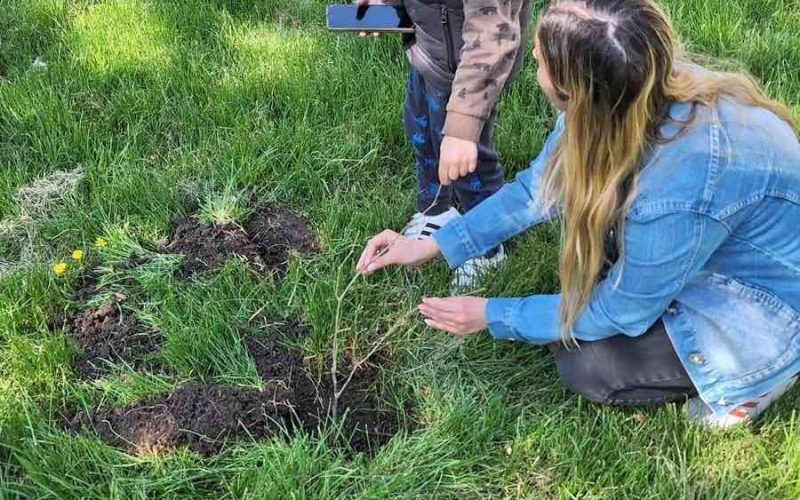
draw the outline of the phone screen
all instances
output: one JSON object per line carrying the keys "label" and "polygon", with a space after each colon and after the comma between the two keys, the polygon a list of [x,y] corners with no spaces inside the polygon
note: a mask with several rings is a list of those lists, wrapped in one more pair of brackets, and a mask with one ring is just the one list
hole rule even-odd
{"label": "phone screen", "polygon": [[339,5],[332,5],[328,7],[327,14],[328,29],[332,31],[377,32],[414,32],[412,21],[404,9],[399,7],[375,5],[371,6]]}

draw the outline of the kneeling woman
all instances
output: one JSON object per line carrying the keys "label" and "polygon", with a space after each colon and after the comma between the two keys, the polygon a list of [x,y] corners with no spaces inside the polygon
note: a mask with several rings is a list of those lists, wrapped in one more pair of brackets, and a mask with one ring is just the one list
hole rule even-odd
{"label": "kneeling woman", "polygon": [[539,85],[562,114],[539,155],[514,181],[466,215],[447,224],[430,240],[407,240],[388,230],[368,242],[357,267],[365,275],[391,264],[418,265],[441,254],[453,269],[526,229],[559,215],[564,223],[560,264],[561,294],[508,298],[456,297],[424,300],[418,308],[430,327],[462,336],[488,328],[493,338],[551,345],[562,381],[571,389],[596,402],[614,405],[653,405],[700,395],[689,402],[691,415],[707,424],[726,426],[754,417],[794,382],[800,367],[800,148],[787,108],[767,98],[743,75],[713,72],[677,59],[670,22],[650,0],[567,0],[554,2],[539,19],[535,52]]}

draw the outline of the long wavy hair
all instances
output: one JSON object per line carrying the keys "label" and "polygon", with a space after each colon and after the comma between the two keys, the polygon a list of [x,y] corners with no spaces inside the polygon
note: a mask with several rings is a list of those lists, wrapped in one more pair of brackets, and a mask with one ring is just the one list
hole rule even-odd
{"label": "long wavy hair", "polygon": [[724,95],[749,105],[766,108],[793,126],[793,119],[786,107],[766,97],[752,78],[742,73],[717,72],[691,65],[686,58],[679,56],[670,21],[655,3],[649,0],[556,0],[545,10],[538,23],[537,40],[541,62],[545,64],[557,93],[566,100],[565,129],[544,173],[541,196],[548,206],[559,205],[563,208],[563,222],[560,276],[562,295],[560,322],[564,340],[572,339],[572,326],[588,302],[605,264],[604,238],[613,229],[619,250],[623,253],[622,238],[626,213],[636,193],[636,181],[642,158],[653,145],[665,140],[658,135],[659,126],[665,121],[669,105],[674,102],[688,102],[712,106]]}

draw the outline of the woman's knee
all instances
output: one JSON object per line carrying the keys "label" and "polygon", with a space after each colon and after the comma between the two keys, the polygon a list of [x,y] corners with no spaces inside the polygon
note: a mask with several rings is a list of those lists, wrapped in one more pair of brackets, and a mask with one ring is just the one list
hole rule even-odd
{"label": "woman's knee", "polygon": [[559,376],[563,384],[571,391],[591,401],[602,404],[611,404],[609,397],[614,390],[608,380],[607,367],[602,366],[593,351],[591,345],[584,344],[580,347],[562,348],[555,355],[555,361]]}

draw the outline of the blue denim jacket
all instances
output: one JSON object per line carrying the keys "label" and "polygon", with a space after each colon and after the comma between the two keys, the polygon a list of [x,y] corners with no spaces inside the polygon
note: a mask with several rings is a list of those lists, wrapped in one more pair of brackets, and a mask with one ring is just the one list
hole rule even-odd
{"label": "blue denim jacket", "polygon": [[[619,334],[639,336],[661,317],[676,351],[704,401],[718,414],[756,397],[800,371],[800,143],[789,126],[768,111],[723,99],[714,107],[696,105],[696,118],[682,135],[675,120],[665,121],[660,134],[675,139],[655,147],[644,161],[633,202],[624,229],[624,254],[594,290],[593,297],[574,325],[574,337],[588,342]],[[545,212],[538,198],[539,178],[564,128],[563,116],[533,163],[495,195],[436,233],[435,239],[449,265],[454,268],[519,233],[556,215]],[[493,337],[542,344],[560,340],[558,321],[560,295],[532,295],[524,298],[490,298],[485,313]],[[686,121],[691,115],[692,104],[678,103],[669,108],[672,119]]]}

